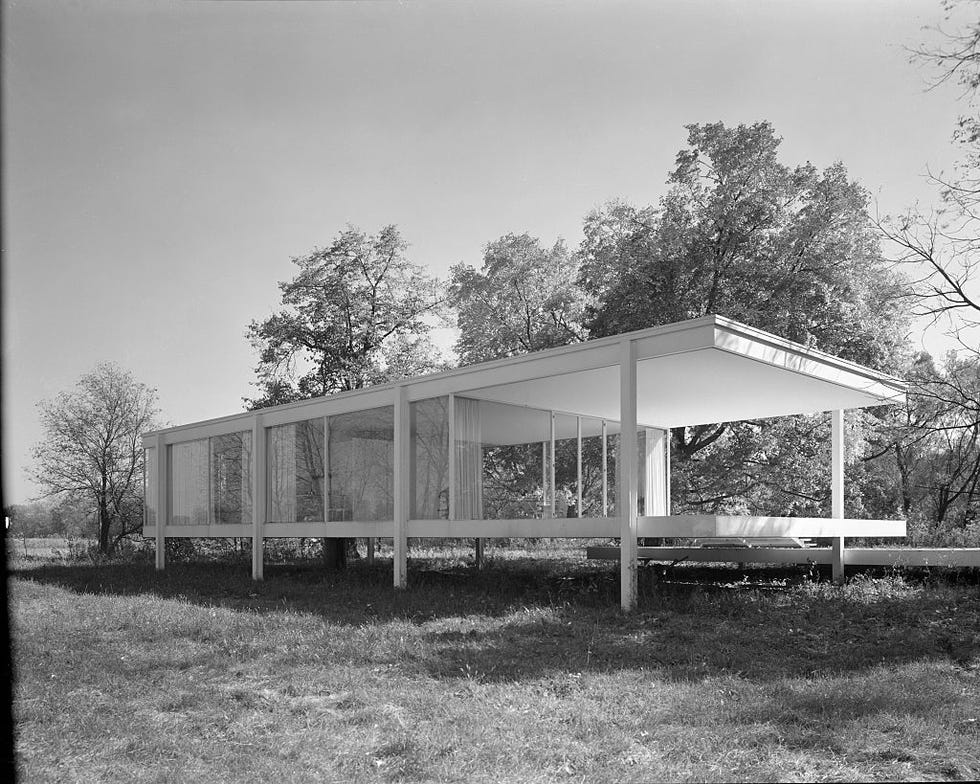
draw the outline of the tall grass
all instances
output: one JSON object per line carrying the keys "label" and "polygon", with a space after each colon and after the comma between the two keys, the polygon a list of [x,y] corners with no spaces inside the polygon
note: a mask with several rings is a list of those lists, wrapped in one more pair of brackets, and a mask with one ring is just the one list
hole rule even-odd
{"label": "tall grass", "polygon": [[412,559],[408,592],[393,592],[389,562],[357,563],[343,575],[326,575],[316,563],[268,566],[266,582],[252,584],[242,563],[180,563],[160,574],[147,564],[22,564],[11,582],[15,647],[17,744],[20,771],[34,781],[555,781],[974,779],[980,776],[980,599],[975,585],[892,576],[860,576],[843,588],[808,581],[800,570],[736,572],[723,569],[677,567],[670,582],[646,568],[639,612],[626,616],[617,609],[618,574],[613,566],[549,559],[496,558],[482,571],[469,566],[463,550],[458,555]]}

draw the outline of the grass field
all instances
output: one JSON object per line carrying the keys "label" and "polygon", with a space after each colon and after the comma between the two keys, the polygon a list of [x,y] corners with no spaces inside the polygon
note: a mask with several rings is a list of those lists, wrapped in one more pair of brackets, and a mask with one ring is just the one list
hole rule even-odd
{"label": "grass field", "polygon": [[17,561],[24,560],[54,560],[65,559],[70,554],[71,546],[68,540],[58,537],[40,538],[20,537],[8,536],[6,545],[10,557]]}
{"label": "grass field", "polygon": [[18,767],[26,781],[661,781],[966,780],[980,778],[980,589],[973,583],[859,575],[843,588],[809,581],[800,570],[741,572],[679,566],[667,581],[645,568],[640,611],[627,617],[617,609],[618,574],[614,566],[557,558],[497,557],[481,571],[430,550],[410,563],[410,590],[396,594],[390,587],[390,562],[356,563],[342,576],[323,574],[316,563],[267,567],[266,582],[252,583],[245,563],[180,563],[158,575],[149,563],[82,564],[17,561],[10,582],[15,656]]}

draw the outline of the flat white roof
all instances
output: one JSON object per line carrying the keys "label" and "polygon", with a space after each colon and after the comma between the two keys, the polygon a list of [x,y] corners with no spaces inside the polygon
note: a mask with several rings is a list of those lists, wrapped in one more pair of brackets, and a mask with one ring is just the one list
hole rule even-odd
{"label": "flat white roof", "polygon": [[[904,383],[891,376],[719,316],[706,317],[461,368],[408,380],[260,410],[267,425],[392,404],[392,389],[402,384],[410,401],[450,394],[617,421],[619,417],[619,362],[621,341],[629,339],[636,344],[638,397],[637,421],[646,426],[675,427],[898,403],[905,401]],[[250,419],[255,412],[156,431],[166,433]],[[501,433],[501,443],[512,442]]]}

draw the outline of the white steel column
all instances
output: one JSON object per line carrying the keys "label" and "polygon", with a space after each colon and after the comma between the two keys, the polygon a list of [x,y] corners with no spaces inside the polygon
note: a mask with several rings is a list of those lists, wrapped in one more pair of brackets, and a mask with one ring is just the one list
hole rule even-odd
{"label": "white steel column", "polygon": [[[832,517],[836,519],[844,519],[844,462],[845,458],[844,441],[844,410],[832,410],[831,415],[831,459],[832,469],[831,492]],[[834,583],[841,583],[844,579],[844,537],[834,537],[832,544],[832,574]]]}
{"label": "white steel column", "polygon": [[168,470],[169,457],[163,435],[158,435],[155,440],[156,444],[156,476],[151,480],[156,483],[157,491],[155,566],[157,570],[164,570],[166,562],[166,542],[165,531],[170,512],[169,507]]}
{"label": "white steel column", "polygon": [[548,462],[547,458],[548,446],[548,442],[542,441],[542,461],[541,470],[542,492],[542,497],[541,516],[545,518],[549,517],[548,490]]}
{"label": "white steel column", "polygon": [[448,518],[451,522],[457,519],[457,476],[456,431],[455,394],[448,394],[448,439],[449,443],[448,464]]}
{"label": "white steel column", "polygon": [[253,502],[252,573],[253,580],[262,580],[264,568],[264,529],[267,513],[267,463],[266,430],[263,424],[261,413],[255,415],[252,428],[253,476],[251,477]]}
{"label": "white steel column", "polygon": [[577,429],[576,433],[577,441],[577,486],[576,509],[576,516],[580,518],[583,516],[582,511],[583,498],[582,485],[583,481],[582,458],[582,421],[581,416],[577,416]]}
{"label": "white steel column", "polygon": [[407,526],[410,510],[410,494],[409,490],[411,449],[410,411],[405,385],[395,386],[394,413],[394,467],[393,580],[395,588],[402,589],[407,588]]}
{"label": "white steel column", "polygon": [[631,340],[623,340],[620,345],[620,434],[617,464],[617,513],[620,518],[621,605],[623,610],[630,611],[636,609],[637,599],[638,517],[637,513],[638,479],[637,398],[636,346]]}
{"label": "white steel column", "polygon": [[601,435],[602,443],[601,447],[602,453],[602,516],[604,517],[608,516],[608,452],[607,448],[608,428],[606,420],[602,420],[601,425]]}
{"label": "white steel column", "polygon": [[556,498],[557,494],[556,479],[556,462],[555,439],[556,416],[553,410],[550,414],[550,451],[549,455],[550,459],[549,469],[550,499],[550,518],[555,518],[556,514]]}

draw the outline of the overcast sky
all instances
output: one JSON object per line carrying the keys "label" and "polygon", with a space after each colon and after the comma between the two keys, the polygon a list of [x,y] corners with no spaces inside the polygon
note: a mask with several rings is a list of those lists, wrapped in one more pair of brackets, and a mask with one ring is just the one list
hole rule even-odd
{"label": "overcast sky", "polygon": [[658,200],[688,123],[771,121],[783,139],[782,158],[790,166],[809,160],[822,168],[840,159],[888,213],[936,201],[924,171],[949,169],[956,154],[949,140],[960,106],[955,88],[924,91],[929,72],[910,64],[904,48],[922,42],[943,14],[938,0],[805,2],[746,0],[691,2],[185,2],[7,1],[3,19],[4,500],[24,503],[36,490],[24,477],[31,447],[41,436],[34,404],[65,389],[102,359],[115,361],[158,390],[165,420],[175,424],[235,413],[250,393],[255,358],[243,335],[248,321],[266,317],[277,304],[277,282],[293,276],[290,258],[327,244],[348,222],[370,231],[395,222],[411,244],[410,256],[441,276],[459,260],[479,266],[483,245],[506,233],[528,231],[550,245],[558,236],[577,246],[585,213],[613,197],[644,205]]}

